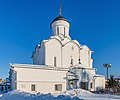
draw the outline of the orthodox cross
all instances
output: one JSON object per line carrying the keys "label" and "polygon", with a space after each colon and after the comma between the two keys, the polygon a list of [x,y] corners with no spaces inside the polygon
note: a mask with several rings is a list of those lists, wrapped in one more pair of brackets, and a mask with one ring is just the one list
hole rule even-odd
{"label": "orthodox cross", "polygon": [[59,5],[60,16],[62,15],[62,0],[60,0],[60,7]]}

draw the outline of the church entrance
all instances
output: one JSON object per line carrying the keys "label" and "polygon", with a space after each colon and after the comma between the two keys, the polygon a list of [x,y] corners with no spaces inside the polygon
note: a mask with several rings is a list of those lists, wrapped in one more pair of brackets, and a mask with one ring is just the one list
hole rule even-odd
{"label": "church entrance", "polygon": [[69,80],[68,83],[69,89],[77,89],[77,80]]}
{"label": "church entrance", "polygon": [[81,88],[87,90],[88,90],[88,82],[81,82]]}

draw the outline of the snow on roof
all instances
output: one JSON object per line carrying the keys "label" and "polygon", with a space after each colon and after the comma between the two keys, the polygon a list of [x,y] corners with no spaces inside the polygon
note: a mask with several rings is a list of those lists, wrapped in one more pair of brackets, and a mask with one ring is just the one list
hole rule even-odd
{"label": "snow on roof", "polygon": [[105,77],[105,76],[98,74],[97,74],[93,77]]}
{"label": "snow on roof", "polygon": [[89,68],[82,64],[78,64],[71,67],[74,68],[83,69],[96,70],[96,68]]}
{"label": "snow on roof", "polygon": [[10,64],[10,67],[25,68],[29,68],[36,69],[49,69],[47,70],[51,69],[49,70],[55,70],[66,71],[70,70],[67,68],[57,67],[45,65],[41,65],[27,64]]}

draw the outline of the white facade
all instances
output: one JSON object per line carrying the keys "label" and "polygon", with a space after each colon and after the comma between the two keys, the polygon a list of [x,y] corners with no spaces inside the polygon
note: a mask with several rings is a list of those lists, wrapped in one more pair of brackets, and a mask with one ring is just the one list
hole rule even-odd
{"label": "white facade", "polygon": [[[11,73],[10,71],[11,75],[11,79],[12,85],[11,83],[11,87],[14,91],[14,89],[21,90],[29,92],[33,91],[32,90],[32,85],[35,85],[35,90],[32,92],[36,91],[35,92],[47,93],[51,92],[52,93],[63,91],[67,90],[66,89],[66,74],[68,70],[68,69],[55,68],[53,67],[42,65],[44,66],[39,65],[35,65],[21,64],[14,64],[12,65],[11,66]],[[57,90],[55,89],[55,85],[62,85],[61,90]]]}
{"label": "white facade", "polygon": [[50,92],[52,93],[58,91],[63,91],[75,88],[81,88],[86,89],[92,91],[105,88],[105,77],[101,75],[97,75],[95,70],[97,69],[93,68],[93,59],[91,58],[92,52],[86,45],[82,45],[76,40],[72,40],[70,36],[69,35],[69,31],[70,23],[62,16],[58,16],[60,17],[55,18],[51,24],[52,32],[52,34],[48,40],[45,40],[41,41],[41,43],[37,45],[32,55],[33,63],[33,65],[19,64],[15,64],[11,65],[11,70],[10,74],[12,86],[12,89],[18,89],[26,91],[34,91],[46,93]]}
{"label": "white facade", "polygon": [[69,37],[69,30],[70,24],[66,21],[62,20],[58,20],[56,21],[51,24],[52,30],[52,32],[53,36],[60,35],[58,34],[63,34],[65,36]]}
{"label": "white facade", "polygon": [[106,88],[105,87],[105,77],[102,75],[98,75],[94,76],[95,80],[94,79],[95,83],[94,81],[95,85],[95,89],[93,90],[98,90]]}
{"label": "white facade", "polygon": [[[94,68],[83,68],[85,67],[81,64],[77,64],[76,66],[72,66],[69,70],[67,74],[67,87],[68,91],[70,89],[76,88],[80,88],[85,89],[90,91],[94,91],[102,89],[106,88],[105,87],[105,77],[101,75],[96,74],[96,69]],[[72,86],[71,84],[72,82]]]}
{"label": "white facade", "polygon": [[47,40],[45,40],[41,41],[41,44],[37,45],[34,52],[33,53],[32,57],[33,59],[33,64],[40,64],[56,66],[56,67],[69,68],[71,65],[71,60],[72,62],[72,66],[73,66],[79,63],[79,59],[81,59],[81,63],[83,64],[85,68],[92,68],[93,59],[91,57],[91,53],[92,53],[90,49],[85,45],[81,45],[77,40],[72,40],[69,35],[69,28],[70,24],[66,21],[62,20],[57,20],[51,24],[52,28],[53,35]]}

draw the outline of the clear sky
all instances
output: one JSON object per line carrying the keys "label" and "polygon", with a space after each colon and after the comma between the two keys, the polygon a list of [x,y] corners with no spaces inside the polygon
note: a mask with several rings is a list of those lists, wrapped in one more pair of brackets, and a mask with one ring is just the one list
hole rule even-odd
{"label": "clear sky", "polygon": [[[59,15],[59,0],[0,0],[0,77],[4,78],[8,76],[9,68],[9,63],[32,63],[31,55],[36,45],[40,43],[40,41],[44,39],[48,39],[51,34],[51,31],[50,24],[53,20],[53,19]],[[63,16],[67,18],[71,25],[70,30],[70,36],[74,39],[78,40],[81,44],[83,44],[87,45],[90,49],[94,51],[92,57],[94,60],[93,66],[98,69],[97,73],[101,74],[106,75],[106,70],[103,66],[104,63],[109,63],[113,64],[109,71],[109,74],[112,74],[116,76],[120,75],[120,0],[62,0],[63,8]]]}

